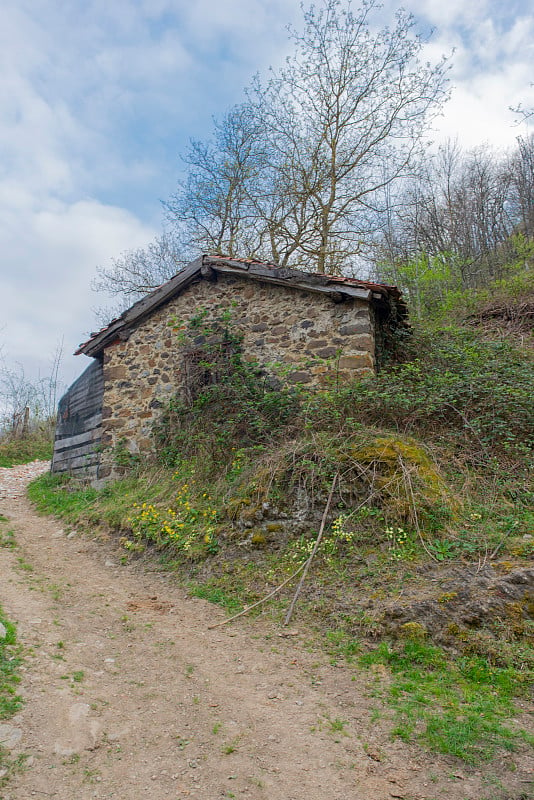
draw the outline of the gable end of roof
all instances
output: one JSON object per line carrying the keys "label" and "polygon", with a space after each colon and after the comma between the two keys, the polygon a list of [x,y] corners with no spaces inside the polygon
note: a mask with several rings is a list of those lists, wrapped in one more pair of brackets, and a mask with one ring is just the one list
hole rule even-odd
{"label": "gable end of roof", "polygon": [[121,315],[99,331],[91,335],[88,341],[80,345],[75,353],[96,357],[109,345],[118,339],[126,340],[135,327],[158,308],[183,291],[192,283],[200,279],[215,280],[218,274],[232,274],[244,278],[320,294],[329,294],[334,302],[340,302],[347,297],[364,300],[376,306],[380,312],[393,317],[399,325],[404,325],[407,315],[407,308],[399,290],[395,287],[372,283],[342,276],[331,276],[318,273],[309,273],[252,259],[242,259],[218,255],[204,255],[189,264],[172,278],[135,303]]}

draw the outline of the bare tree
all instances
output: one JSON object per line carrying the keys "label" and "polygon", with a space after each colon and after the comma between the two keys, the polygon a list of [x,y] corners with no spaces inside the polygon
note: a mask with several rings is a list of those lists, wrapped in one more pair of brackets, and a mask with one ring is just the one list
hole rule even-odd
{"label": "bare tree", "polygon": [[10,367],[4,363],[0,368],[0,401],[2,409],[4,431],[13,434],[22,433],[27,422],[30,408],[34,406],[38,394],[36,386],[26,376],[24,369],[20,364]]}
{"label": "bare tree", "polygon": [[64,343],[60,342],[52,356],[48,373],[45,377],[39,377],[35,380],[28,379],[23,365],[19,363],[10,366],[4,358],[0,364],[0,433],[23,437],[36,428],[51,436],[54,428],[58,396],[61,387],[60,380],[60,369]]}
{"label": "bare tree", "polygon": [[377,216],[383,209],[384,187],[411,173],[415,158],[419,156],[424,132],[445,98],[446,60],[432,66],[419,61],[423,40],[415,31],[415,19],[401,11],[396,14],[395,25],[376,30],[373,26],[373,14],[379,7],[374,0],[365,0],[357,11],[342,7],[338,0],[327,0],[318,11],[313,7],[304,12],[304,33],[291,32],[296,52],[264,86],[258,81],[250,95],[256,102],[258,113],[265,122],[282,180],[278,192],[286,199],[289,209],[278,221],[278,250],[289,255],[289,260],[303,259],[319,271],[340,272],[361,249],[363,239],[367,238],[379,227]]}
{"label": "bare tree", "polygon": [[519,138],[516,149],[509,155],[497,154],[484,146],[463,153],[456,142],[444,144],[432,158],[427,158],[425,167],[413,182],[404,185],[400,197],[393,202],[375,252],[376,276],[384,280],[392,280],[407,290],[417,310],[428,309],[451,289],[459,290],[487,285],[493,279],[502,277],[520,254],[520,236],[532,238],[534,218],[534,137]]}
{"label": "bare tree", "polygon": [[[509,109],[511,111],[516,115],[516,125],[529,121],[534,115],[534,107],[524,106],[521,101],[516,107],[510,106]],[[534,87],[534,83],[530,83],[530,88]]]}
{"label": "bare tree", "polygon": [[358,9],[337,0],[321,0],[320,5],[303,9],[303,32],[289,29],[293,50],[282,69],[272,70],[266,79],[256,78],[246,92],[246,100],[215,123],[212,137],[192,141],[183,159],[187,173],[165,205],[169,234],[146,248],[124,254],[108,268],[101,269],[95,287],[121,297],[118,310],[175,273],[183,263],[203,251],[262,258],[282,265],[333,273],[349,271],[381,226],[391,187],[414,172],[415,164],[420,163],[425,131],[447,97],[447,59],[432,65],[421,60],[424,42],[411,15],[398,11],[390,28],[381,24],[378,0],[363,0]]}
{"label": "bare tree", "polygon": [[172,229],[188,250],[197,253],[202,250],[235,256],[241,253],[251,254],[257,248],[260,235],[254,204],[252,198],[257,191],[266,162],[265,145],[261,122],[255,117],[249,104],[245,103],[231,109],[220,121],[215,120],[213,139],[205,141],[192,140],[183,160],[187,167],[187,173],[177,190],[164,205]]}
{"label": "bare tree", "polygon": [[502,162],[487,148],[480,147],[461,155],[458,150],[442,150],[434,186],[432,187],[418,225],[418,241],[425,250],[433,255],[447,253],[452,256],[459,271],[463,288],[479,285],[489,279],[497,277],[502,260],[499,248],[513,232],[513,222],[508,212],[507,199],[509,193],[510,177]]}
{"label": "bare tree", "polygon": [[62,338],[52,355],[50,359],[47,375],[43,377],[39,377],[36,387],[37,393],[37,401],[35,405],[34,411],[36,418],[41,420],[48,426],[50,433],[52,433],[55,422],[59,394],[63,388],[60,378],[61,361],[63,356],[64,343]]}
{"label": "bare tree", "polygon": [[361,252],[363,240],[378,228],[377,214],[383,210],[384,188],[410,172],[421,148],[423,134],[446,95],[446,60],[430,67],[419,59],[424,43],[411,16],[398,11],[394,26],[375,29],[376,0],[364,0],[358,11],[342,7],[339,0],[324,0],[320,7],[304,10],[304,32],[289,31],[295,50],[282,69],[272,70],[267,80],[256,79],[247,92],[247,101],[216,122],[214,137],[206,142],[193,141],[185,158],[189,174],[167,204],[168,217],[181,237],[185,237],[193,249],[259,256],[286,265],[332,272],[344,270],[354,255]]}
{"label": "bare tree", "polygon": [[507,167],[510,174],[510,189],[508,201],[511,215],[517,228],[528,238],[534,238],[534,134],[524,137],[517,137],[517,148],[510,158]]}
{"label": "bare tree", "polygon": [[188,261],[187,252],[182,251],[181,244],[174,236],[163,234],[145,247],[125,252],[119,257],[112,260],[110,267],[97,267],[98,277],[92,284],[94,291],[104,291],[110,294],[126,298],[128,304],[149,292],[178,272]]}

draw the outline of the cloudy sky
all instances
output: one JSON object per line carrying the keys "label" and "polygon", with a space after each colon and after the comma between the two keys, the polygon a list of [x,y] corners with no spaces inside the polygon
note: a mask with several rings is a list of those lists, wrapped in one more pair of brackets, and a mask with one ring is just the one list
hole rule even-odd
{"label": "cloudy sky", "polygon": [[[95,325],[92,309],[103,302],[89,287],[98,265],[105,266],[124,251],[145,245],[161,228],[161,201],[172,193],[181,170],[180,158],[190,137],[202,138],[210,132],[211,118],[238,101],[254,73],[280,63],[288,49],[286,23],[300,24],[299,0],[23,0],[3,0],[0,30],[0,308],[0,351],[6,364],[21,363],[29,377],[45,376],[57,344],[64,342],[62,380],[68,385],[90,362],[85,356],[71,357],[71,353]],[[465,147],[486,143],[503,148],[512,146],[521,128],[514,127],[509,105],[533,105],[534,17],[523,0],[411,0],[403,5],[416,16],[424,30],[435,29],[427,54],[433,61],[454,48],[451,99],[439,124],[438,137],[456,136]],[[387,23],[397,6],[387,0],[382,14]]]}

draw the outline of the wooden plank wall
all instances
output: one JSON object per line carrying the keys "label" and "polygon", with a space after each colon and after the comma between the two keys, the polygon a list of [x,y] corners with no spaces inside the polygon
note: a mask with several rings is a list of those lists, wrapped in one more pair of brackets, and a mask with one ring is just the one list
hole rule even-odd
{"label": "wooden plank wall", "polygon": [[103,380],[103,368],[100,360],[95,360],[72,385],[60,401],[58,410],[53,457],[51,471],[55,473],[66,473],[86,479],[94,480],[98,478],[99,455],[98,446],[101,442],[102,428]]}

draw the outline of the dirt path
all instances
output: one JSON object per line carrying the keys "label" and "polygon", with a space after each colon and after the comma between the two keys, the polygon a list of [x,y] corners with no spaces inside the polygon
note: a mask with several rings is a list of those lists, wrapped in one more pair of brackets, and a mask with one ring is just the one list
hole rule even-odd
{"label": "dirt path", "polygon": [[524,797],[525,773],[511,772],[505,795],[482,773],[390,740],[387,721],[373,719],[372,678],[358,677],[349,669],[332,667],[325,656],[305,649],[305,635],[282,636],[265,621],[242,619],[230,626],[210,631],[207,626],[223,618],[222,610],[200,600],[190,598],[167,577],[122,564],[115,546],[63,531],[57,521],[37,516],[23,497],[23,486],[41,467],[0,470],[0,512],[9,518],[18,545],[14,550],[0,549],[0,604],[18,625],[19,637],[28,651],[23,679],[24,709],[9,725],[15,751],[29,754],[28,769],[11,779],[2,796],[5,800],[52,797],[61,800],[100,798],[137,800],[250,798],[254,800],[362,800]]}

